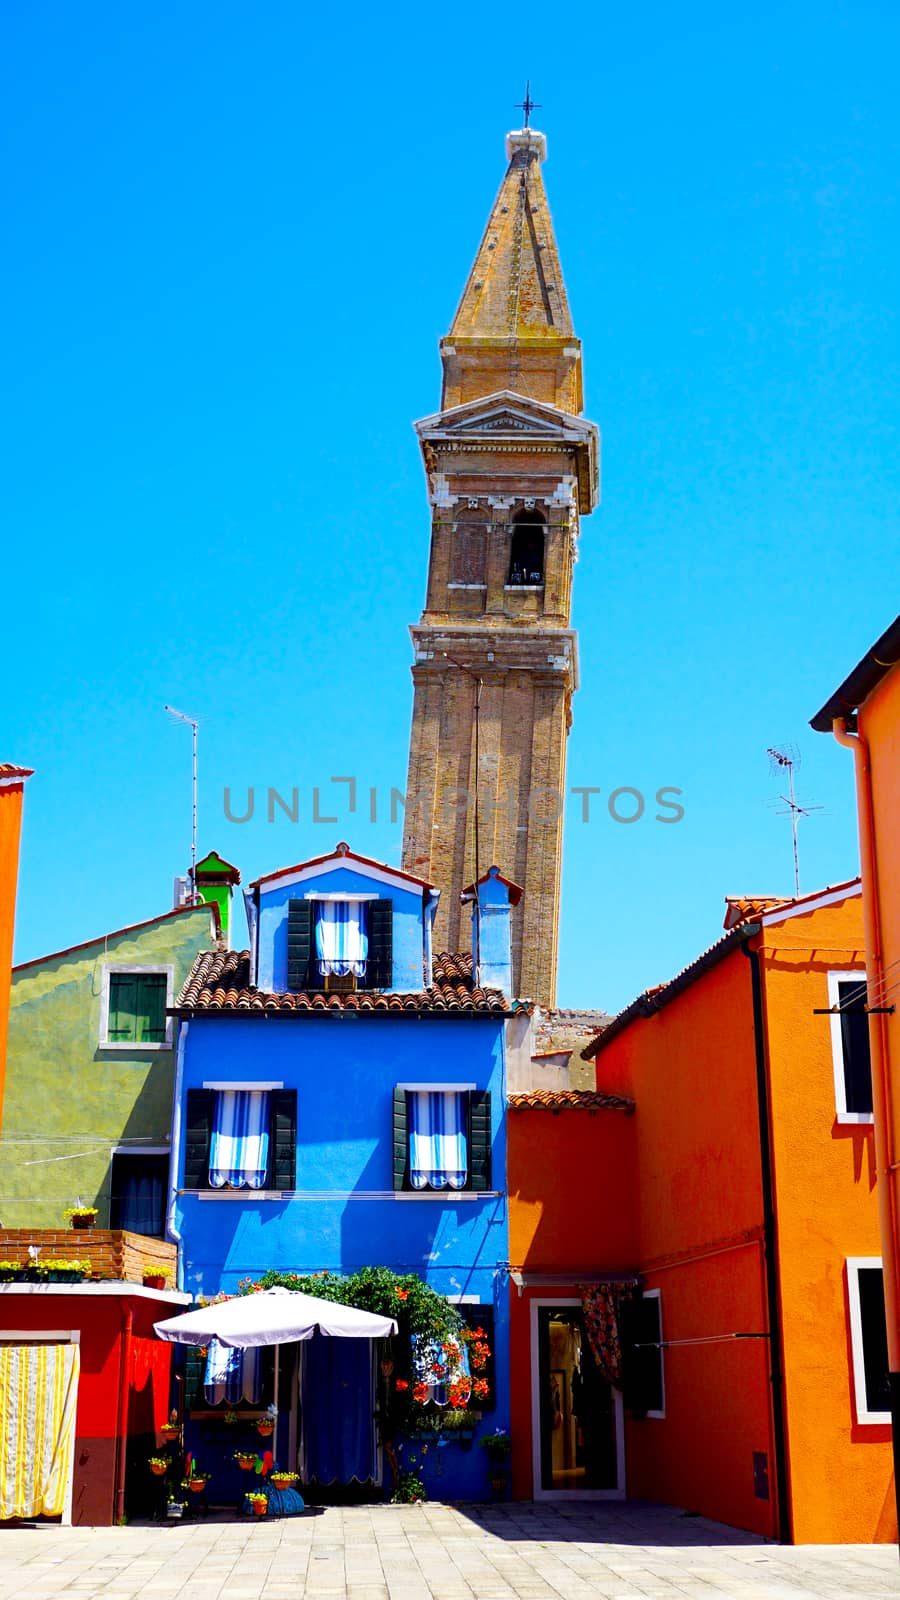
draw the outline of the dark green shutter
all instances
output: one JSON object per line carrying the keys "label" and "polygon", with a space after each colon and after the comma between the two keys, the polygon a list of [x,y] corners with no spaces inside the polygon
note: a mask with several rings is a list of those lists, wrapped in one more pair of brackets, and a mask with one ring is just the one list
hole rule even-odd
{"label": "dark green shutter", "polygon": [[393,902],[386,897],[368,902],[368,955],[366,977],[364,981],[366,988],[390,988],[393,980],[392,928],[393,914]]}
{"label": "dark green shutter", "polygon": [[214,1091],[205,1089],[189,1089],[186,1095],[184,1189],[209,1189],[209,1161]]}
{"label": "dark green shutter", "polygon": [[295,1090],[281,1089],[272,1092],[270,1151],[271,1188],[291,1191],[295,1188],[296,1168],[297,1112],[297,1094]]}
{"label": "dark green shutter", "polygon": [[109,1002],[108,1035],[109,1040],[118,1042],[135,1040],[137,1036],[136,1020],[138,999],[136,974],[130,973],[111,973],[109,981]]}
{"label": "dark green shutter", "polygon": [[146,1042],[164,1042],[166,1033],[166,1012],[167,980],[165,974],[144,974],[137,977],[136,1030],[135,1037]]}
{"label": "dark green shutter", "polygon": [[203,1409],[206,1405],[204,1389],[204,1381],[207,1357],[200,1354],[200,1348],[195,1346],[187,1346],[184,1367],[185,1393],[184,1404],[186,1410]]}
{"label": "dark green shutter", "polygon": [[299,900],[291,899],[288,906],[288,944],[287,979],[288,991],[301,992],[311,986],[310,972],[313,950],[313,902],[309,900]]}
{"label": "dark green shutter", "polygon": [[409,1187],[409,1145],[407,1091],[396,1087],[393,1092],[393,1189],[402,1190]]}
{"label": "dark green shutter", "polygon": [[481,1327],[484,1331],[490,1352],[484,1370],[478,1373],[473,1372],[473,1376],[486,1378],[489,1388],[487,1396],[473,1396],[470,1403],[473,1409],[484,1411],[494,1410],[496,1406],[495,1355],[495,1329],[494,1306],[490,1304],[475,1305],[464,1302],[456,1307],[467,1326],[471,1330]]}
{"label": "dark green shutter", "polygon": [[473,1190],[487,1191],[491,1189],[491,1091],[472,1091],[469,1096],[469,1174],[468,1187]]}

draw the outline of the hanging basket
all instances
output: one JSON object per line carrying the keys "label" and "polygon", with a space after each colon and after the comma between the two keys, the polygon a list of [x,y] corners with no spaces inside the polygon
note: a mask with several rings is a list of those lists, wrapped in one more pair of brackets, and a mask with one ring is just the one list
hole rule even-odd
{"label": "hanging basket", "polygon": [[154,1460],[149,1463],[151,1472],[156,1476],[160,1477],[165,1475],[168,1469],[168,1463],[164,1461]]}
{"label": "hanging basket", "polygon": [[271,1436],[274,1432],[275,1424],[273,1420],[269,1419],[259,1419],[256,1423],[256,1430],[259,1435],[265,1437]]}
{"label": "hanging basket", "polygon": [[197,1494],[204,1493],[208,1479],[200,1477],[189,1479],[188,1486],[190,1492]]}
{"label": "hanging basket", "polygon": [[160,1432],[165,1440],[174,1441],[179,1438],[181,1431],[180,1423],[166,1423],[161,1426]]}
{"label": "hanging basket", "polygon": [[241,1470],[248,1471],[254,1470],[256,1465],[256,1455],[236,1453],[235,1458]]}

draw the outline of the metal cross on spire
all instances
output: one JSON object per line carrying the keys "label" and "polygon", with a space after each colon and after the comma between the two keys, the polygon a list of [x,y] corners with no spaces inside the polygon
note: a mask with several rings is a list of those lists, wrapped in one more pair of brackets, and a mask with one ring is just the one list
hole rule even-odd
{"label": "metal cross on spire", "polygon": [[524,126],[527,130],[529,126],[530,113],[535,109],[542,109],[542,106],[538,103],[533,102],[530,96],[530,80],[526,81],[526,92],[523,102],[516,103],[515,109],[522,109],[524,114]]}

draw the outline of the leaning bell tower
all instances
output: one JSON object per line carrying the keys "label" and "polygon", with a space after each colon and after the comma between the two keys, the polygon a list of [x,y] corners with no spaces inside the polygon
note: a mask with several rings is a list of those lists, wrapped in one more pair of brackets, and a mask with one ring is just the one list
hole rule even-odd
{"label": "leaning bell tower", "polygon": [[541,171],[547,153],[544,134],[527,127],[506,137],[508,165],[450,331],[441,342],[443,384],[440,411],[416,424],[424,459],[432,518],[426,600],[420,622],[412,627],[414,692],[403,866],[443,889],[435,934],[436,948],[468,949],[470,916],[460,899],[462,890],[494,863],[525,890],[513,920],[513,988],[516,996],[555,1005],[566,752],[572,697],[578,682],[577,639],[569,620],[581,516],[592,512],[599,498],[599,440],[596,426],[582,418],[582,349],[573,329]]}

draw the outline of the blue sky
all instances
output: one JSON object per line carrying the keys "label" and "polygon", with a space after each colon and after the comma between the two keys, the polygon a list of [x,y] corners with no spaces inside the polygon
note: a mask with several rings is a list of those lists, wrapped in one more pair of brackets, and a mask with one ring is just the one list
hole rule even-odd
{"label": "blue sky", "polygon": [[[804,890],[854,874],[858,853],[850,756],[806,723],[896,612],[898,349],[897,98],[900,14],[892,4],[576,6],[560,30],[542,6],[452,9],[210,5],[6,4],[0,17],[4,341],[0,494],[6,580],[0,758],[30,764],[17,919],[19,961],[166,910],[189,851],[189,737],[162,712],[167,701],[201,716],[201,850],[216,847],[251,877],[348,839],[362,852],[398,861],[400,825],[349,815],[339,786],[336,825],[311,822],[313,785],[327,815],[331,774],[353,774],[384,798],[405,779],[411,696],[408,626],[421,612],[430,524],[412,421],[439,404],[438,337],[447,330],[504,167],[503,139],[529,74],[550,148],[545,176],[573,314],[585,350],[586,410],[603,431],[603,505],[584,525],[574,597],[583,671],[570,744],[569,782],[602,788],[595,821],[569,802],[559,1002],[616,1008],[683,965],[719,934],[725,892],[791,890],[789,822],[772,814],[767,744],[797,744],[799,795],[824,807],[801,827]],[[224,787],[300,789],[302,822],[226,821]],[[647,814],[631,827],[610,820],[605,798],[623,784],[647,794]],[[661,784],[682,788],[685,819],[675,827],[652,822],[652,795]]]}

